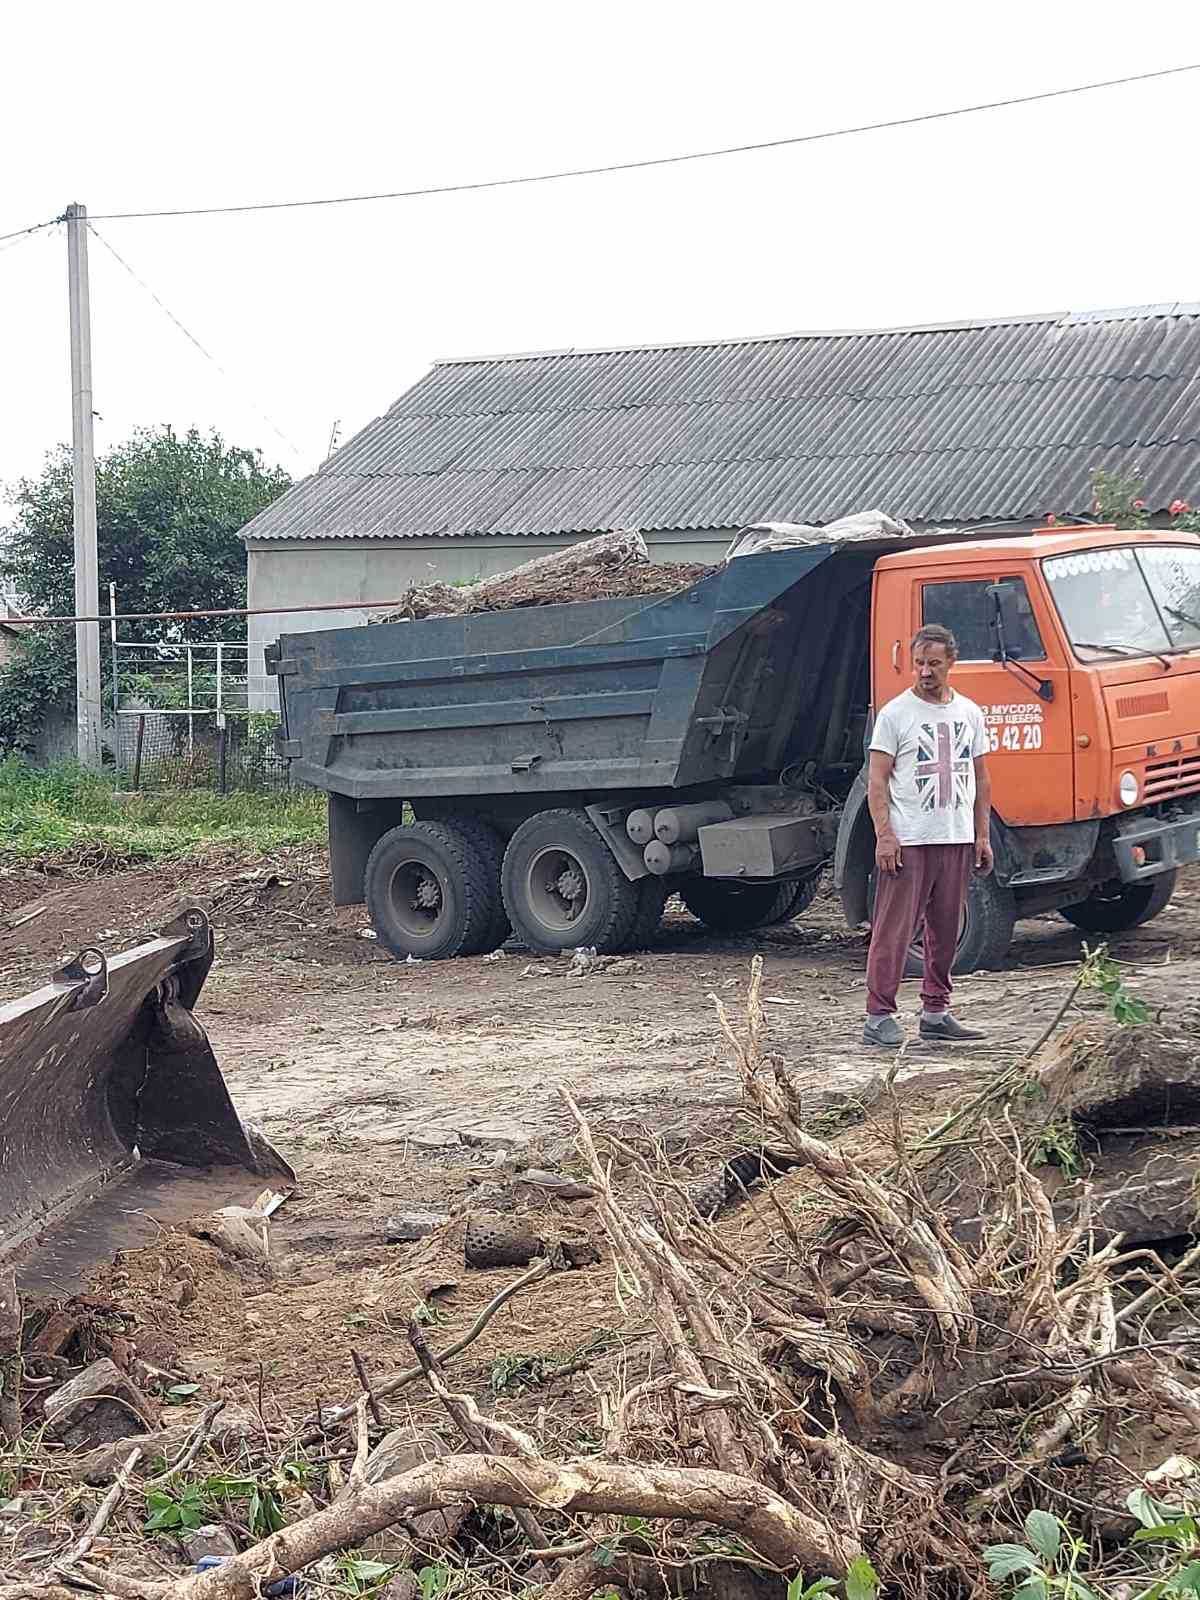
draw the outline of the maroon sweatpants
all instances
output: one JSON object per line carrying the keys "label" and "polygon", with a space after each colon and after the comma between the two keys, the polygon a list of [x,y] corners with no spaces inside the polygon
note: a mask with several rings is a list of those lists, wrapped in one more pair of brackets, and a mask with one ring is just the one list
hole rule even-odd
{"label": "maroon sweatpants", "polygon": [[958,938],[961,917],[974,858],[974,844],[901,846],[902,869],[895,875],[878,872],[867,966],[868,1015],[894,1014],[907,951],[918,928],[923,924],[924,976],[920,995],[926,1011],[939,1014],[948,1008],[952,985],[950,974]]}

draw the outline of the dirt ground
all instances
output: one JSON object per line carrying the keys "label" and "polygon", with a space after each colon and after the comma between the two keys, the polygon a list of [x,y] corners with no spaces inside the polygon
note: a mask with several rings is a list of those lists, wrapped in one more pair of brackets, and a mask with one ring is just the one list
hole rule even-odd
{"label": "dirt ground", "polygon": [[[852,1109],[889,1064],[860,1045],[865,938],[847,929],[828,891],[798,924],[750,936],[715,939],[679,910],[669,915],[653,950],[572,973],[568,960],[540,958],[510,944],[498,958],[397,964],[368,936],[363,908],[332,909],[324,852],[304,848],[262,859],[227,849],[197,863],[62,880],[29,870],[0,870],[0,999],[13,999],[86,943],[117,951],[163,923],[181,898],[203,904],[217,927],[217,960],[197,1006],[239,1111],[263,1130],[295,1167],[300,1185],[273,1220],[273,1270],[234,1266],[197,1241],[173,1232],[102,1271],[95,1288],[160,1332],[169,1358],[203,1390],[265,1391],[268,1407],[294,1418],[354,1393],[349,1350],[358,1348],[375,1374],[409,1364],[405,1325],[418,1305],[438,1346],[458,1336],[515,1271],[479,1273],[464,1268],[460,1233],[467,1211],[515,1211],[548,1240],[588,1232],[588,1206],[536,1198],[517,1179],[521,1166],[579,1170],[561,1088],[570,1088],[597,1131],[663,1139],[687,1172],[709,1174],[737,1146],[740,1098],[715,1018],[714,996],[738,1011],[754,951],[764,954],[771,1039],[830,1128],[851,1125],[857,1148],[885,1133]],[[986,1045],[957,1049],[910,1044],[899,1066],[906,1115],[914,1126],[929,1125],[1035,1040],[1062,1005],[1080,956],[1080,938],[1059,917],[1022,924],[1006,968],[960,981],[957,1008],[989,1031]],[[637,1362],[638,1312],[619,1305],[610,1264],[556,1275],[554,1292],[515,1299],[472,1349],[461,1371],[486,1394],[517,1361],[574,1361],[613,1342],[617,1360]],[[1129,988],[1156,1007],[1175,1008],[1200,994],[1200,876],[1191,876],[1156,923],[1110,943]],[[387,1244],[388,1217],[412,1210],[452,1212],[459,1221],[431,1242]],[[546,1427],[585,1429],[595,1395],[560,1381],[565,1406]],[[553,1405],[553,1390],[538,1389],[535,1407]],[[901,1004],[915,1011],[916,985],[908,985]]]}

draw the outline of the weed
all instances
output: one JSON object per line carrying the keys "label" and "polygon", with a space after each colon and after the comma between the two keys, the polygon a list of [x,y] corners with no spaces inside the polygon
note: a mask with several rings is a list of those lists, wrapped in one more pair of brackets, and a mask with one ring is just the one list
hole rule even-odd
{"label": "weed", "polygon": [[[1080,1568],[1089,1551],[1086,1542],[1074,1536],[1062,1520],[1041,1508],[1031,1511],[1024,1521],[1026,1544],[1002,1543],[985,1548],[983,1556],[994,1584],[1015,1583],[1010,1600],[1118,1600],[1169,1600],[1200,1596],[1200,1534],[1194,1505],[1157,1501],[1144,1486],[1127,1496],[1126,1506],[1143,1525],[1133,1538],[1131,1554],[1139,1556],[1139,1569],[1125,1574],[1112,1590],[1099,1589],[1081,1575]],[[1185,1476],[1195,1476],[1195,1464],[1175,1457],[1169,1465]]]}
{"label": "weed", "polygon": [[210,843],[232,843],[263,851],[286,845],[325,841],[325,799],[314,791],[300,790],[277,794],[236,793],[223,796],[207,790],[121,794],[112,778],[68,762],[37,770],[15,756],[0,761],[0,859],[19,861],[82,851],[118,863],[135,863],[182,856]]}
{"label": "weed", "polygon": [[149,1489],[146,1494],[147,1518],[143,1525],[146,1532],[194,1529],[219,1516],[232,1503],[237,1503],[244,1514],[251,1533],[256,1538],[265,1538],[285,1526],[280,1497],[296,1479],[292,1475],[301,1465],[294,1463],[275,1470],[265,1479],[217,1474],[159,1489]]}
{"label": "weed", "polygon": [[1050,1123],[1041,1129],[1034,1142],[1030,1154],[1032,1166],[1053,1165],[1059,1167],[1067,1180],[1073,1180],[1083,1170],[1084,1162],[1075,1127],[1070,1121]]}
{"label": "weed", "polygon": [[[850,1564],[844,1582],[843,1592],[846,1600],[876,1600],[879,1590],[878,1576],[868,1558],[860,1556]],[[803,1574],[799,1574],[789,1582],[786,1593],[787,1600],[814,1600],[820,1596],[837,1593],[839,1586],[837,1581],[827,1577],[819,1578],[805,1585]]]}
{"label": "weed", "polygon": [[342,1582],[336,1586],[344,1592],[357,1596],[370,1594],[381,1588],[396,1569],[395,1564],[372,1559],[347,1551],[340,1554],[336,1560],[336,1569]]}
{"label": "weed", "polygon": [[1145,1002],[1132,995],[1124,984],[1117,966],[1108,953],[1107,943],[1103,943],[1092,949],[1085,942],[1079,980],[1081,988],[1097,990],[1102,994],[1115,1021],[1121,1026],[1134,1026],[1143,1024],[1149,1020],[1149,1011]]}

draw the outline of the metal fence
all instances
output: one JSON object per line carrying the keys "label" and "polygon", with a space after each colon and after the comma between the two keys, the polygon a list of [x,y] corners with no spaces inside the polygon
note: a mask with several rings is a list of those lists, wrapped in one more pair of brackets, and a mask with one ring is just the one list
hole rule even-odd
{"label": "metal fence", "polygon": [[123,784],[131,788],[212,788],[224,793],[236,790],[277,790],[289,787],[288,763],[275,752],[275,731],[280,720],[275,713],[249,710],[251,703],[262,703],[262,693],[272,682],[262,674],[250,674],[248,644],[187,641],[145,644],[117,639],[114,626],[112,641],[112,685],[116,727],[116,762]]}

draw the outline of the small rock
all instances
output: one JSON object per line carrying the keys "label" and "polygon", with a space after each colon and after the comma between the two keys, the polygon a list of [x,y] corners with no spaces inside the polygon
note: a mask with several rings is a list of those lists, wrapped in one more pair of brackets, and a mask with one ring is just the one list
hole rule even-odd
{"label": "small rock", "polygon": [[111,1359],[104,1358],[94,1362],[50,1396],[45,1405],[45,1419],[48,1432],[71,1450],[85,1450],[127,1439],[155,1425],[158,1419],[156,1410],[127,1375],[121,1372]]}
{"label": "small rock", "polygon": [[416,1600],[420,1593],[420,1586],[416,1575],[410,1571],[404,1571],[395,1574],[388,1582],[382,1592],[382,1600]]}
{"label": "small rock", "polygon": [[[371,1452],[364,1468],[366,1483],[375,1485],[414,1469],[424,1463],[451,1453],[448,1445],[437,1434],[406,1428],[398,1428],[387,1434]],[[468,1516],[470,1508],[464,1505],[413,1514],[410,1520],[422,1538],[443,1543],[453,1539]]]}
{"label": "small rock", "polygon": [[[102,1445],[70,1464],[71,1478],[98,1487],[111,1483],[133,1447],[143,1450],[143,1466],[148,1469],[160,1461],[165,1463],[176,1458],[189,1441],[193,1423],[180,1421],[166,1428],[132,1435],[115,1443]],[[214,1419],[209,1435],[210,1442],[218,1447],[228,1446],[261,1433],[261,1422],[248,1407],[228,1405]]]}
{"label": "small rock", "polygon": [[448,1214],[414,1211],[386,1217],[382,1231],[386,1243],[404,1243],[413,1242],[428,1236],[451,1220]]}
{"label": "small rock", "polygon": [[238,1553],[236,1544],[229,1530],[223,1524],[211,1523],[185,1532],[182,1539],[184,1551],[191,1562],[195,1563],[206,1557],[230,1557]]}
{"label": "small rock", "polygon": [[199,1237],[208,1240],[234,1259],[265,1263],[269,1258],[269,1224],[262,1212],[250,1207],[226,1206],[191,1226],[191,1231]]}
{"label": "small rock", "polygon": [[593,1186],[561,1175],[539,1169],[528,1169],[517,1176],[516,1183],[564,1201],[594,1198],[596,1192]]}

